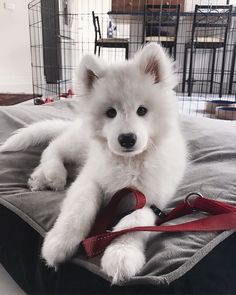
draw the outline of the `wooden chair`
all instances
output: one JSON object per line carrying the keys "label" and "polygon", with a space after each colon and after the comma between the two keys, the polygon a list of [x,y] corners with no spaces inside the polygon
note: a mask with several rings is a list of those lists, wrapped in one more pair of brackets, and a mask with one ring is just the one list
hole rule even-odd
{"label": "wooden chair", "polygon": [[128,59],[129,51],[129,41],[128,39],[120,38],[102,38],[101,33],[99,19],[99,17],[95,15],[94,11],[92,11],[93,23],[95,32],[95,36],[94,53],[95,55],[97,52],[97,46],[98,48],[98,56],[100,56],[100,51],[101,47],[110,48],[124,48],[125,50],[125,58]]}
{"label": "wooden chair", "polygon": [[159,5],[148,4],[144,6],[144,10],[143,33],[143,43],[150,42],[159,42],[165,47],[169,49],[170,56],[172,53],[173,48],[173,56],[176,60],[176,55],[177,39],[179,22],[180,4],[175,5],[171,5],[167,4]]}

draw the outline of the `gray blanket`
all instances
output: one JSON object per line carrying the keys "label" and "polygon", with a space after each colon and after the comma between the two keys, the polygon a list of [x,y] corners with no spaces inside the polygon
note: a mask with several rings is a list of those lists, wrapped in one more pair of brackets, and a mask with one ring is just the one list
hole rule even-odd
{"label": "gray blanket", "polygon": [[[188,167],[184,178],[176,194],[174,201],[167,210],[171,209],[191,191],[197,191],[210,198],[226,201],[236,206],[236,124],[232,122],[220,121],[198,117],[181,117],[183,130],[188,143],[190,157]],[[0,204],[11,210],[36,230],[42,236],[51,228],[58,214],[61,200],[65,197],[65,193],[48,191],[38,192],[32,192],[26,187],[27,180],[34,167],[38,164],[44,146],[31,148],[25,152],[9,153],[0,153]],[[127,284],[168,284],[182,276],[195,265],[217,245],[234,232],[232,231],[224,232],[200,233],[163,233],[153,234],[147,249],[147,262],[139,275],[131,279]],[[73,119],[76,115],[76,101],[65,101],[43,106],[28,106],[28,105],[5,107],[0,107],[0,144],[4,141],[13,131],[32,122],[52,118],[69,118]],[[73,258],[72,262],[84,267],[89,270],[108,280],[99,267],[100,256],[89,260],[81,253]],[[180,218],[171,223],[177,223],[201,217],[203,213],[196,213],[192,215]]]}

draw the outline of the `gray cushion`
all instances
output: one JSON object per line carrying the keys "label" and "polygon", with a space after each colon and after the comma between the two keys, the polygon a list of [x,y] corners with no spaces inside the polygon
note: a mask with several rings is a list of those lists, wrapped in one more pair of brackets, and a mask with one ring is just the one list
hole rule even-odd
{"label": "gray cushion", "polygon": [[[189,164],[184,178],[179,188],[175,199],[168,210],[172,208],[186,196],[190,191],[197,191],[210,198],[226,201],[236,206],[236,145],[236,124],[232,122],[220,121],[199,117],[181,117],[184,134],[187,140],[189,149]],[[36,230],[42,236],[51,228],[58,214],[61,200],[66,196],[64,192],[59,193],[50,191],[36,192],[30,192],[27,187],[27,180],[34,167],[38,164],[43,146],[31,148],[25,152],[9,153],[0,153],[0,204],[6,207],[15,213]],[[169,283],[180,277],[189,270],[217,245],[232,233],[233,231],[218,233],[165,233],[153,234],[147,249],[147,262],[139,275],[131,279],[127,284],[142,284],[147,283],[156,284]],[[0,144],[4,141],[13,131],[32,122],[52,118],[74,118],[76,114],[76,100],[58,102],[53,104],[41,106],[31,106],[25,105],[0,108]],[[88,259],[81,253],[73,257],[73,262],[88,269],[104,278],[108,279],[102,272],[99,266],[99,257]],[[177,223],[205,216],[201,213],[196,213],[191,216],[183,217],[173,222]]]}

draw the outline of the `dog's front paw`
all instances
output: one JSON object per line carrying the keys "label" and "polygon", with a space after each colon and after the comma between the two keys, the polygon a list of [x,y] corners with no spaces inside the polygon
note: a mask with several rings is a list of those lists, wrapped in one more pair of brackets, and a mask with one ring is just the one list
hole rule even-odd
{"label": "dog's front paw", "polygon": [[31,175],[28,181],[28,185],[31,191],[37,191],[44,190],[47,188],[49,188],[56,191],[60,191],[64,189],[66,184],[67,176],[67,172],[65,168],[63,167],[52,169],[46,166],[40,165],[35,170]]}
{"label": "dog's front paw", "polygon": [[142,250],[136,246],[127,244],[127,245],[119,243],[112,243],[105,251],[104,255],[103,255],[101,263],[103,271],[110,277],[112,278],[112,284],[114,284],[128,280],[132,277],[139,273],[145,262],[145,256]]}
{"label": "dog's front paw", "polygon": [[31,191],[38,191],[46,189],[47,185],[46,184],[46,179],[44,174],[43,171],[40,166],[36,168],[34,172],[33,172],[28,180],[28,185]]}
{"label": "dog's front paw", "polygon": [[63,167],[56,167],[52,169],[44,169],[45,176],[46,178],[47,186],[53,190],[58,191],[60,191],[64,189],[66,184],[67,178],[67,172],[65,168]]}
{"label": "dog's front paw", "polygon": [[42,257],[46,262],[47,265],[56,269],[59,264],[71,257],[74,253],[77,247],[72,239],[69,239],[54,229],[50,230],[52,231],[49,231],[45,238],[42,249]]}

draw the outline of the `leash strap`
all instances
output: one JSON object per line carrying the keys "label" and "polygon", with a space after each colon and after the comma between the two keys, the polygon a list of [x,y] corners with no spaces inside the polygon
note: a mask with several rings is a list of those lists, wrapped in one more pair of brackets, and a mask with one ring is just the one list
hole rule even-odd
{"label": "leash strap", "polygon": [[[155,226],[140,226],[112,232],[106,232],[107,228],[112,224],[119,204],[123,198],[127,197],[127,193],[132,193],[135,199],[135,203],[134,210],[140,209],[144,207],[146,203],[146,198],[142,193],[132,188],[126,188],[117,192],[113,197],[108,205],[104,209],[100,215],[98,215],[95,225],[90,234],[82,243],[88,257],[93,257],[98,255],[103,252],[110,242],[114,239],[124,234],[131,232],[143,231],[154,232],[178,232],[219,231],[236,229],[236,208],[223,202],[208,199],[201,196],[197,193],[190,193],[185,200],[185,201],[172,210],[162,219],[158,219]],[[195,210],[205,212],[212,215],[197,220],[175,225],[160,225],[166,222],[191,213]]]}

